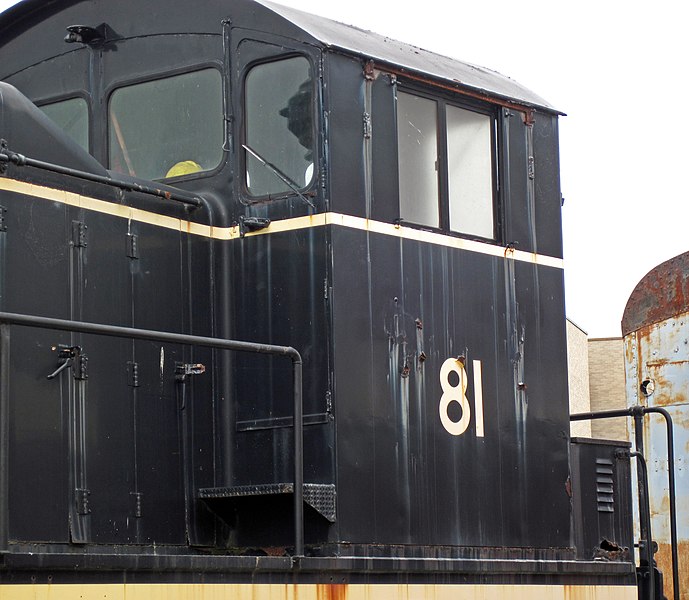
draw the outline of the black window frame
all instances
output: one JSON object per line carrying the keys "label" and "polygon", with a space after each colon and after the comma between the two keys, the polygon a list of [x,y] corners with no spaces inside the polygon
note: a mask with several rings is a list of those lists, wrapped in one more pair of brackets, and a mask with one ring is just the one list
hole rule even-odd
{"label": "black window frame", "polygon": [[[260,66],[294,58],[303,58],[308,61],[311,77],[312,98],[311,103],[312,112],[313,168],[313,175],[308,185],[298,189],[299,194],[311,196],[317,188],[319,179],[320,151],[319,106],[320,98],[318,67],[314,59],[310,54],[296,50],[291,51],[286,49],[283,53],[262,57],[247,63],[242,70],[240,77],[241,86],[239,97],[241,103],[242,117],[239,148],[239,188],[242,201],[249,205],[283,200],[297,196],[297,192],[291,189],[271,194],[253,195],[248,188],[246,176],[247,172],[247,152],[242,145],[247,144],[247,101],[246,97],[247,85],[247,78],[254,68]],[[272,42],[253,40],[249,40],[264,44],[268,47],[272,46]]]}
{"label": "black window frame", "polygon": [[[403,81],[398,80],[395,93],[395,123],[397,123],[397,94],[401,92],[434,101],[437,107],[436,124],[437,122],[438,191],[439,227],[406,221],[400,212],[399,196],[398,198],[398,224],[405,226],[498,245],[503,243],[503,228],[501,188],[500,184],[502,136],[500,116],[501,106],[458,94],[454,95],[449,92],[442,92]],[[489,238],[456,230],[450,228],[449,166],[448,157],[447,105],[490,117],[491,135],[491,167],[492,187],[493,237]],[[397,152],[399,152],[399,131],[396,127],[395,135]]]}
{"label": "black window frame", "polygon": [[227,77],[226,67],[221,61],[211,60],[196,63],[191,65],[143,74],[136,77],[119,79],[113,82],[104,90],[103,97],[104,156],[106,168],[112,171],[110,151],[110,108],[113,94],[123,88],[166,79],[209,69],[215,69],[220,75],[221,87],[222,121],[221,126],[223,131],[222,136],[223,142],[221,147],[222,156],[218,165],[212,169],[200,171],[184,175],[165,178],[160,178],[153,180],[172,184],[177,182],[202,179],[214,176],[224,168],[227,163],[229,154],[226,122],[227,104],[226,97],[229,84]]}

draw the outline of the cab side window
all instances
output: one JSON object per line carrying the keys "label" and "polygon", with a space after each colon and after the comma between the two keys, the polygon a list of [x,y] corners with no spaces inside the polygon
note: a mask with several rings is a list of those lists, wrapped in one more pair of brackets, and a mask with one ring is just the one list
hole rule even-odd
{"label": "cab side window", "polygon": [[495,199],[497,195],[495,178],[496,142],[496,116],[489,107],[476,109],[459,106],[440,96],[434,98],[410,92],[397,91],[397,122],[399,197],[399,215],[401,222],[429,227],[489,240],[496,240]]}
{"label": "cab side window", "polygon": [[436,228],[440,226],[438,167],[437,105],[435,101],[415,95],[402,92],[398,94],[397,115],[400,205],[400,215],[403,220]]}
{"label": "cab side window", "polygon": [[446,108],[449,217],[449,226],[450,230],[490,239],[494,238],[492,141],[491,116],[453,106],[448,104]]}
{"label": "cab side window", "polygon": [[147,179],[164,179],[213,170],[220,165],[223,155],[223,98],[221,74],[217,69],[209,68],[123,87],[114,90],[110,98],[108,120],[109,148],[109,167],[114,170]]}
{"label": "cab side window", "polygon": [[314,177],[314,125],[313,76],[310,62],[302,55],[256,65],[248,71],[245,81],[245,185],[250,196],[258,197],[285,193],[295,189],[303,190],[310,186]]}

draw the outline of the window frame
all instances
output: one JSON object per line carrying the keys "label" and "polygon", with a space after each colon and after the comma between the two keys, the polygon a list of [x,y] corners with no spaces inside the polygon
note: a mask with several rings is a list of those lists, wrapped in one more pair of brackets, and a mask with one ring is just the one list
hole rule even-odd
{"label": "window frame", "polygon": [[[499,106],[477,100],[460,94],[454,95],[448,92],[443,93],[398,80],[395,95],[395,120],[397,124],[398,106],[398,96],[400,92],[435,101],[437,109],[436,121],[437,125],[438,195],[439,227],[405,220],[400,211],[401,207],[398,195],[398,215],[397,224],[463,238],[495,244],[501,244],[504,237],[502,227],[503,220],[501,212],[502,208],[501,196],[500,173],[502,138]],[[491,204],[493,219],[493,237],[486,237],[450,228],[450,186],[447,106],[449,106],[490,117],[491,180]],[[396,127],[395,136],[399,161],[399,128]],[[399,184],[399,162],[398,164],[398,186]]]}
{"label": "window frame", "polygon": [[[103,92],[104,104],[103,124],[104,130],[103,138],[105,165],[108,170],[113,170],[110,166],[111,157],[110,152],[110,111],[113,94],[121,89],[146,83],[168,79],[174,77],[211,69],[215,69],[220,74],[221,88],[222,120],[227,120],[227,103],[226,99],[228,82],[225,66],[221,61],[212,60],[167,70],[144,74],[130,78],[124,78],[114,81]],[[229,154],[226,122],[220,125],[223,129],[223,143],[221,147],[222,155],[218,165],[212,169],[200,171],[184,175],[152,180],[172,184],[183,181],[203,179],[214,176],[226,166]],[[128,173],[122,173],[129,177]]]}
{"label": "window frame", "polygon": [[[287,50],[283,53],[258,58],[247,63],[242,70],[240,78],[241,86],[239,97],[241,105],[242,122],[239,134],[241,140],[238,146],[239,164],[239,189],[242,200],[247,204],[257,204],[282,200],[300,195],[310,195],[317,186],[320,175],[319,171],[320,153],[319,107],[320,97],[318,70],[312,56],[304,52]],[[247,78],[254,68],[259,66],[278,62],[294,58],[303,58],[308,62],[311,78],[312,97],[311,104],[312,111],[313,173],[310,182],[303,187],[298,188],[299,194],[292,189],[270,194],[256,195],[252,194],[247,185],[247,152],[243,146],[247,141],[247,126],[248,122],[247,113]],[[269,46],[273,45],[269,42],[259,41]]]}

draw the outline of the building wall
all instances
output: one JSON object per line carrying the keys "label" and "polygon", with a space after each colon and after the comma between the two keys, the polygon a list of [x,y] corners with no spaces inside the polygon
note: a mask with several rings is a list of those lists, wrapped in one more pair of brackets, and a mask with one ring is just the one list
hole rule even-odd
{"label": "building wall", "polygon": [[[588,368],[590,403],[591,411],[598,411],[620,409],[626,409],[625,382],[624,349],[622,338],[593,338],[588,341]],[[592,436],[596,438],[619,440],[628,440],[626,418],[596,420],[592,422],[591,429]]]}
{"label": "building wall", "polygon": [[[570,413],[578,413],[591,411],[589,387],[589,363],[588,334],[567,318],[566,324],[568,361],[569,397]],[[570,422],[570,436],[575,437],[592,437],[592,427],[590,421]]]}

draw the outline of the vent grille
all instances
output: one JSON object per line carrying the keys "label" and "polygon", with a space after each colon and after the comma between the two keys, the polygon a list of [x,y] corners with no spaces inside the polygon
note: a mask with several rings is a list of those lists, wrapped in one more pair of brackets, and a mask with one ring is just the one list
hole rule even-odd
{"label": "vent grille", "polygon": [[597,508],[597,512],[614,513],[614,480],[613,461],[608,459],[602,459],[598,458],[596,461],[596,478]]}

